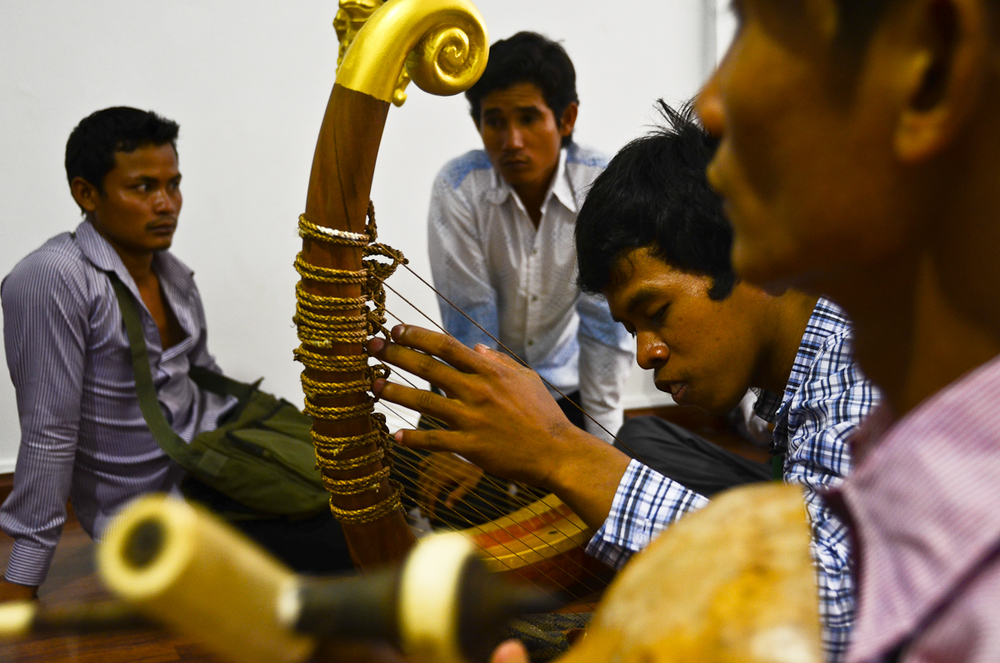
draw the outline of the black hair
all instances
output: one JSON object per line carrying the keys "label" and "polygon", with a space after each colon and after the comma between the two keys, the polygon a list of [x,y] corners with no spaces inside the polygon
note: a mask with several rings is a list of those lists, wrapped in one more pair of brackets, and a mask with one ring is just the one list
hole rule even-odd
{"label": "black hair", "polygon": [[68,182],[80,176],[104,195],[103,178],[115,167],[115,151],[128,153],[145,146],[170,144],[176,152],[176,141],[180,127],[176,122],[162,117],[151,111],[143,111],[128,107],[113,107],[94,112],[82,120],[71,133],[66,146],[65,165]]}
{"label": "black hair", "polygon": [[[875,30],[888,8],[896,0],[834,0],[837,7],[838,18],[837,43],[849,54],[859,56],[866,49]],[[851,61],[859,59],[853,57]]]}
{"label": "black hair", "polygon": [[579,213],[576,224],[576,239],[580,288],[587,292],[600,294],[627,275],[621,270],[629,268],[621,261],[634,249],[647,248],[657,258],[676,268],[710,277],[713,281],[708,296],[717,302],[728,297],[737,281],[730,260],[732,231],[723,214],[721,199],[709,186],[705,171],[719,143],[696,122],[690,102],[676,111],[660,99],[659,106],[667,125],[629,143],[612,159],[604,172],[595,180]]}
{"label": "black hair", "polygon": [[[839,44],[846,47],[846,51],[850,53],[856,53],[863,50],[867,47],[871,37],[888,9],[900,0],[835,0],[838,12],[838,31],[837,36]],[[993,0],[986,4],[991,11],[994,31],[1000,28],[1000,0]]]}
{"label": "black hair", "polygon": [[[571,103],[580,103],[577,96],[575,70],[571,60],[562,46],[537,33],[524,31],[494,43],[490,48],[486,69],[478,81],[465,92],[475,124],[480,127],[481,98],[497,90],[503,90],[519,83],[532,83],[538,87],[546,104],[554,114],[557,123],[561,124],[562,114]],[[561,143],[564,147],[570,144],[572,136],[564,136]]]}

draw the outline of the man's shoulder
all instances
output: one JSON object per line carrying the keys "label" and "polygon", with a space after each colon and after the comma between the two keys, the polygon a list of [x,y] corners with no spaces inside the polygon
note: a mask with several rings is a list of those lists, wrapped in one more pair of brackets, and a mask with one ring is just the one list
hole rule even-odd
{"label": "man's shoulder", "polygon": [[458,189],[472,177],[493,177],[493,167],[486,152],[480,149],[471,151],[452,159],[445,164],[439,172],[438,178],[447,184],[451,189]]}
{"label": "man's shoulder", "polygon": [[853,348],[853,327],[844,310],[831,301],[821,297],[815,307],[802,340],[802,345],[814,347],[815,351],[810,363],[826,372],[854,365]]}
{"label": "man's shoulder", "polygon": [[41,246],[32,251],[19,261],[5,278],[4,283],[14,280],[44,280],[60,274],[67,275],[80,272],[86,265],[85,256],[69,232],[64,232],[49,239]]}
{"label": "man's shoulder", "polygon": [[796,385],[796,401],[815,400],[837,401],[841,403],[830,411],[842,420],[856,423],[881,399],[878,390],[864,374],[854,357],[854,338],[852,325],[842,309],[828,300],[820,298],[813,313],[802,341],[789,386]]}
{"label": "man's shoulder", "polygon": [[610,158],[604,153],[595,149],[577,144],[572,142],[567,149],[566,164],[586,168],[594,168],[601,170],[606,168]]}
{"label": "man's shoulder", "polygon": [[571,188],[576,192],[577,204],[582,205],[585,193],[593,182],[606,167],[609,160],[605,154],[594,149],[572,143],[566,148],[565,167],[565,176],[571,184]]}

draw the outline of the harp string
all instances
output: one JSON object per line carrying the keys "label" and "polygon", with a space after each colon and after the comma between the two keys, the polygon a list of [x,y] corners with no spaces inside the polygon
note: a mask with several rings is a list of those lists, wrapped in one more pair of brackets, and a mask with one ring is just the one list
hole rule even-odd
{"label": "harp string", "polygon": [[[577,567],[576,584],[583,589],[584,594],[577,593],[573,588],[560,583],[546,572],[543,566],[528,562],[539,574],[544,576],[573,600],[591,607],[586,601],[586,594],[593,594],[604,585],[604,580],[591,570],[573,560],[564,560]],[[498,482],[488,474],[484,474],[474,491],[477,495],[509,498],[508,488]],[[421,466],[398,454],[393,454],[392,463],[409,468],[416,476],[443,488],[449,487],[426,473]],[[443,332],[448,333],[424,311],[382,279],[381,285],[392,292],[414,310]],[[568,521],[564,520],[550,526],[568,539],[584,530]],[[469,527],[474,527],[491,520],[479,509],[467,504],[465,508],[479,516],[479,522],[475,522],[459,513],[454,514],[466,520]],[[532,508],[537,498],[516,500],[516,508],[521,508],[536,516],[544,514]],[[381,402],[380,405],[393,414],[406,425],[412,428],[418,427],[405,416]],[[534,540],[555,555],[559,554],[558,549],[550,543],[535,536]],[[417,385],[404,374],[397,370],[394,375],[415,389]],[[402,317],[383,305],[384,314],[403,322]],[[439,430],[444,428],[432,419],[424,419],[434,428]],[[500,528],[514,539],[518,538],[518,533],[505,528]],[[519,556],[517,552],[503,545],[511,555]],[[426,281],[409,269],[425,286]],[[512,485],[524,488],[524,484],[512,481]],[[573,527],[574,531],[565,531],[564,527]],[[418,496],[414,495],[413,500],[419,505]],[[521,490],[522,494],[530,495],[529,491]]]}
{"label": "harp string", "polygon": [[[604,585],[604,579],[589,569],[573,560],[565,560],[578,567],[577,583],[587,595],[597,591]],[[507,498],[509,494],[507,487],[500,484],[490,475],[484,474],[474,490],[475,494]],[[443,333],[449,333],[429,315],[388,283],[383,283],[384,287],[390,291]],[[422,477],[442,488],[449,487],[442,482],[428,475],[410,460],[397,455],[394,462],[409,467],[417,476]],[[551,526],[568,538],[585,530],[566,520]],[[584,604],[587,608],[592,609],[592,605],[586,601],[586,596],[573,592],[572,588],[556,583],[573,600]],[[517,500],[517,508],[521,508],[536,516],[543,515],[531,507],[538,498]],[[506,347],[457,306],[442,296],[445,301],[482,330],[509,353]],[[389,411],[410,428],[417,428],[417,425],[399,412],[388,406],[383,401],[379,404]],[[439,295],[438,291],[419,275],[407,266],[407,270],[426,286]],[[432,418],[424,416],[424,420],[432,429],[441,430],[445,428]],[[394,375],[409,386],[417,388],[415,383],[397,370]],[[483,518],[481,522],[487,520],[485,514],[468,504],[465,508]],[[386,313],[400,322],[404,322],[404,318],[386,307]],[[557,550],[552,544],[538,539],[542,544],[556,554]],[[553,580],[542,568],[536,568],[539,572]],[[513,357],[523,365],[528,365],[513,353]],[[573,527],[576,531],[568,532],[561,527]],[[513,486],[524,487],[521,482],[511,482]],[[475,526],[480,523],[469,521],[468,526]],[[421,506],[419,500],[413,495],[414,502]],[[517,537],[509,530],[503,530],[512,536]],[[463,514],[455,513],[460,518],[464,518]],[[521,491],[525,494],[530,495],[529,491]]]}
{"label": "harp string", "polygon": [[[592,610],[594,606],[587,601],[587,597],[603,587],[604,581],[600,576],[575,561],[567,560],[576,566],[579,574],[585,574],[582,578],[578,575],[576,585],[581,588],[582,592],[577,591],[574,586],[565,586],[550,575],[543,568],[530,563],[538,573],[545,576],[549,581],[571,599],[581,603]],[[407,466],[416,473],[423,476],[440,487],[445,488],[446,484],[425,474],[419,466],[408,459],[397,455],[394,460],[395,464]],[[468,527],[475,527],[490,519],[472,504],[466,507],[483,519],[479,523],[467,518],[462,513],[455,513],[460,518],[466,518]],[[403,414],[383,404],[391,413],[409,425],[414,426]],[[497,492],[506,496],[506,489],[484,475],[483,479],[492,483]],[[555,553],[559,552],[552,544],[536,537],[537,541]],[[520,508],[526,508],[535,515],[542,515],[530,508],[533,502],[523,502]],[[504,544],[500,544],[512,555],[519,556],[518,552]],[[567,538],[582,530],[577,527],[577,532],[567,532],[559,530]],[[517,533],[508,529],[500,528],[515,539]],[[418,498],[414,497],[414,501],[421,506]],[[545,588],[531,581],[536,586],[544,590]],[[555,524],[551,526],[558,530],[559,525]],[[484,553],[489,551],[479,546]],[[563,521],[563,525],[569,525],[568,521]]]}

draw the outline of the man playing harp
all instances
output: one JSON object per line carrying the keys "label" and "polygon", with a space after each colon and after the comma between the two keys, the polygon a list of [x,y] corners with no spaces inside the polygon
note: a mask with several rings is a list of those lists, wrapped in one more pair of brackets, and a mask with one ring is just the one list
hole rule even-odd
{"label": "man playing harp", "polygon": [[[620,152],[596,180],[576,222],[581,286],[607,296],[613,315],[636,337],[639,366],[654,372],[655,383],[679,402],[722,414],[733,408],[751,386],[760,391],[756,412],[775,423],[774,445],[783,480],[805,487],[828,658],[837,661],[844,651],[852,623],[853,603],[848,542],[843,524],[820,502],[819,491],[840,482],[851,464],[846,439],[877,397],[852,360],[852,334],[844,314],[830,301],[792,290],[775,295],[735,279],[728,255],[732,237],[718,197],[712,193],[703,174],[716,145],[688,115],[663,108],[672,126],[635,141]],[[399,431],[395,439],[406,446],[459,452],[490,471],[552,490],[598,531],[587,551],[619,567],[662,530],[683,515],[707,504],[712,489],[696,482],[693,468],[704,467],[711,476],[726,468],[733,476],[728,485],[769,479],[770,470],[682,436],[671,439],[673,458],[649,466],[573,427],[562,415],[535,374],[481,344],[472,351],[447,336],[403,325],[393,330],[394,344],[376,340],[369,345],[379,358],[413,371],[424,359],[404,345],[447,361],[423,367],[418,372],[450,397],[433,397],[402,386],[380,382],[374,386],[379,397],[424,411],[447,422],[451,431]],[[667,435],[646,445],[652,450],[668,441]]]}

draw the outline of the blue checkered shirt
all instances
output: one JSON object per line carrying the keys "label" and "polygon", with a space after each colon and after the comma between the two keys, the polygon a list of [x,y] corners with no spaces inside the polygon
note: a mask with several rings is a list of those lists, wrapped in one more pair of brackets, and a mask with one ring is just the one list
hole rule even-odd
{"label": "blue checkered shirt", "polygon": [[[849,540],[846,527],[825,506],[821,493],[829,487],[839,485],[850,470],[851,461],[847,438],[880,398],[876,388],[863,375],[852,359],[853,338],[849,323],[840,307],[821,297],[808,321],[783,396],[761,390],[755,408],[756,414],[775,424],[773,453],[784,454],[783,480],[803,486],[813,537],[812,553],[817,569],[824,639],[829,661],[839,661],[844,655],[853,622],[854,606]],[[633,460],[619,484],[609,517],[587,546],[587,553],[618,569],[662,530],[687,513],[707,505],[709,499]]]}

